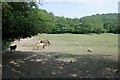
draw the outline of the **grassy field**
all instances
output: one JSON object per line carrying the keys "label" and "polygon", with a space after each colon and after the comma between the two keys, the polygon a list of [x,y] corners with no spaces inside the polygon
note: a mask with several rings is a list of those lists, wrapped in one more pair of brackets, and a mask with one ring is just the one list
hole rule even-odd
{"label": "grassy field", "polygon": [[[120,72],[119,74],[116,74],[116,72],[118,68],[118,60],[117,62],[118,56],[118,35],[116,34],[103,34],[99,35],[95,34],[88,35],[78,34],[41,34],[31,38],[21,39],[20,41],[16,41],[15,44],[17,44],[18,47],[17,47],[16,51],[12,52],[8,51],[3,51],[2,54],[2,62],[3,60],[2,68],[3,72],[2,73],[2,77],[5,78],[116,78],[120,76]],[[40,40],[38,39],[48,39],[51,43],[51,45],[46,47],[46,49],[34,50],[32,50],[34,44]],[[92,53],[88,53],[86,49],[90,48],[94,51]],[[75,43],[77,42],[78,44]]]}
{"label": "grassy field", "polygon": [[[36,38],[41,39],[46,39],[50,40],[51,44],[51,46],[46,48],[46,49],[41,51],[46,52],[61,52],[71,54],[79,54],[77,55],[85,54],[89,54],[87,51],[87,48],[90,48],[94,51],[90,54],[97,54],[109,55],[107,56],[111,55],[114,57],[112,58],[117,60],[118,52],[118,36],[119,35],[110,33],[108,34],[100,34],[102,35],[94,34],[87,35],[81,34],[41,34],[36,36]],[[78,44],[75,43],[77,42]]]}

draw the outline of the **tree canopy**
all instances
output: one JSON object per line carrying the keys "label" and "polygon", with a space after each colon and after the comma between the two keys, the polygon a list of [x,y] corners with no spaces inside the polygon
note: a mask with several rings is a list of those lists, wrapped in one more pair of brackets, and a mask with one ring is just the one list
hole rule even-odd
{"label": "tree canopy", "polygon": [[99,34],[104,33],[119,33],[120,31],[118,28],[118,14],[116,13],[103,14],[99,14],[88,16],[83,17],[79,19],[80,18],[66,18],[62,16],[63,17],[57,16],[56,16],[51,12],[47,12],[46,10],[38,8],[36,3],[32,2],[16,2],[18,3],[12,2],[3,2],[2,5],[2,24],[3,28],[2,33],[3,40],[5,40],[12,41],[12,40],[21,38],[30,37],[38,34],[39,33],[47,33],[51,34],[62,33],[69,33],[84,34],[95,33]]}
{"label": "tree canopy", "polygon": [[[6,2],[2,3],[2,27],[3,31],[2,29],[3,40],[7,40],[11,41],[15,39],[16,38],[18,38],[23,37],[21,38],[30,37],[32,35],[33,35],[37,34],[38,30],[37,32],[37,26],[35,25],[37,18],[37,14],[38,16],[36,9],[37,9],[37,5],[35,3],[31,2],[27,3],[29,2],[16,2],[18,3],[12,2]],[[33,8],[34,7],[36,8]]]}

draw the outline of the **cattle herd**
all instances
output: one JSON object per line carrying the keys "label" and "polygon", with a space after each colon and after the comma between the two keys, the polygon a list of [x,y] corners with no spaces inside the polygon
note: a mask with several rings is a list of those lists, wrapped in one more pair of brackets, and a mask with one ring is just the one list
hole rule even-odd
{"label": "cattle herd", "polygon": [[50,41],[46,40],[40,40],[40,41],[36,43],[33,47],[33,51],[35,49],[39,49],[40,48],[45,49],[47,47],[45,46],[50,46]]}
{"label": "cattle herd", "polygon": [[[43,49],[47,48],[46,47],[46,46],[50,46],[50,41],[45,39],[43,40],[41,40],[33,45],[33,50],[42,48]],[[9,47],[11,52],[15,51],[17,47],[17,45],[12,45]]]}
{"label": "cattle herd", "polygon": [[[50,41],[46,39],[42,40],[41,40],[33,45],[33,50],[38,49],[38,51],[41,47],[41,49],[45,49],[47,47],[45,46],[50,46]],[[17,46],[18,45],[12,45],[11,47],[10,45],[10,50],[11,52],[16,50]],[[90,53],[94,51],[90,48],[88,48],[87,51],[88,52]],[[78,44],[77,41],[76,44]]]}

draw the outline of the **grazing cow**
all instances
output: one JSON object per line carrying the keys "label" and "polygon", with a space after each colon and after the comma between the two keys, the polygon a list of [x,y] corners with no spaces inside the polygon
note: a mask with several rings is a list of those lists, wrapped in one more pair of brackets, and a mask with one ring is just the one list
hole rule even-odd
{"label": "grazing cow", "polygon": [[78,42],[75,42],[75,45],[78,45]]}
{"label": "grazing cow", "polygon": [[91,52],[90,53],[93,51],[90,47],[89,49],[88,47],[87,52]]}
{"label": "grazing cow", "polygon": [[36,43],[33,47],[34,50],[35,48],[38,49],[41,47],[44,49],[45,49],[46,44],[42,43]]}
{"label": "grazing cow", "polygon": [[41,40],[40,43],[43,43],[49,46],[50,44],[51,43],[47,40]]}
{"label": "grazing cow", "polygon": [[17,45],[12,45],[14,46],[10,46],[10,51],[14,50],[14,52],[17,47]]}

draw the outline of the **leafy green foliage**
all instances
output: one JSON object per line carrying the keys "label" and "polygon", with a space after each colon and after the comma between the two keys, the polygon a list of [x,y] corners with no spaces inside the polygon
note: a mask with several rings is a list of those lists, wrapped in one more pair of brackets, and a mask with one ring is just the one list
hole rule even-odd
{"label": "leafy green foliage", "polygon": [[90,16],[88,16],[81,18],[81,23],[88,25],[92,25],[90,26],[94,29],[93,30],[92,32],[95,33],[101,33],[105,32],[114,33],[118,33],[118,25],[117,27],[118,21],[118,16],[117,15],[119,14],[115,13],[114,14],[110,13],[112,14],[100,14],[102,15],[98,14]]}
{"label": "leafy green foliage", "polygon": [[2,14],[3,21],[2,19],[3,31],[3,40],[9,40],[11,41],[15,39],[29,37],[33,36],[39,33],[50,33],[54,34],[59,33],[77,33],[84,34],[95,33],[99,34],[107,32],[110,33],[119,33],[120,31],[118,28],[118,18],[117,13],[112,14],[98,14],[90,16],[88,16],[78,19],[80,18],[66,18],[62,16],[63,17],[53,16],[55,15],[51,12],[47,12],[46,10],[42,9],[38,9],[36,4],[32,2],[20,2],[16,3],[12,2],[6,2],[2,3],[2,10],[3,16]]}
{"label": "leafy green foliage", "polygon": [[[36,32],[37,29],[35,25],[34,25],[36,18],[34,17],[37,17],[36,11],[35,9],[38,7],[34,4],[36,3],[21,2],[16,3],[12,2],[5,2],[3,3],[2,4],[2,20],[3,32],[2,30],[3,40],[13,41],[11,40],[14,40],[16,38],[20,38],[20,37],[24,38],[27,37],[31,37],[33,35],[37,34],[37,30]],[[33,6],[36,7],[36,8],[33,8]]]}

